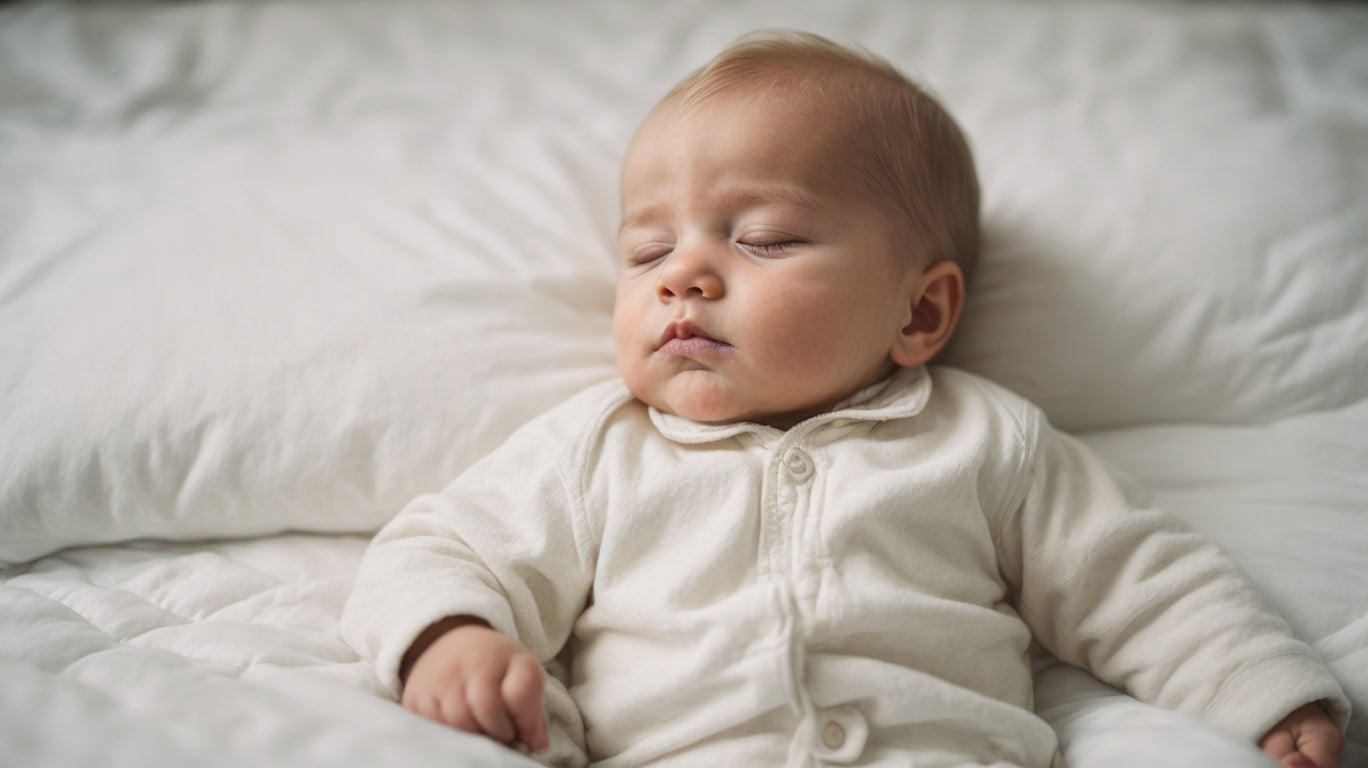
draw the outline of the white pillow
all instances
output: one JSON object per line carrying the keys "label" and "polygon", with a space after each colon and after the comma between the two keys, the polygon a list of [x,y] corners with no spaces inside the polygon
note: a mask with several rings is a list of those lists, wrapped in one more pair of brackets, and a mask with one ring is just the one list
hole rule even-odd
{"label": "white pillow", "polygon": [[[174,143],[123,135],[106,141],[84,138],[40,156],[39,172],[21,181],[33,194],[26,216],[4,222],[11,237],[0,277],[0,392],[0,562],[29,559],[68,545],[147,537],[175,539],[266,534],[283,530],[362,531],[377,528],[416,494],[439,488],[523,421],[579,389],[614,374],[610,321],[614,279],[612,170],[617,160],[596,147],[533,134],[509,134],[481,148],[481,161],[417,165],[361,153],[357,144],[307,135],[265,149],[251,141],[180,135]],[[597,176],[569,163],[594,160]]]}
{"label": "white pillow", "polygon": [[1056,424],[1071,431],[1185,421],[1252,423],[1368,399],[1368,161],[1368,81],[1343,74],[1368,71],[1368,48],[1336,33],[1337,19],[1272,4],[1260,14],[1144,4],[1061,11],[1060,27],[1030,24],[1032,9],[1019,9],[973,31],[985,59],[927,66],[972,134],[984,183],[987,248],[971,290],[964,322],[944,361],[978,371],[1041,404]]}
{"label": "white pillow", "polygon": [[1157,421],[1266,419],[1368,398],[1368,265],[1362,200],[1368,199],[1363,83],[1338,73],[1362,71],[1368,48],[1335,42],[1323,15],[1270,12],[1003,4],[884,4],[872,2],[780,12],[757,4],[697,23],[672,46],[622,31],[673,28],[653,5],[615,7],[610,18],[551,8],[535,19],[502,6],[265,4],[236,8],[139,6],[16,15],[0,32],[13,69],[0,84],[0,394],[0,562],[28,559],[62,547],[141,537],[191,538],[376,528],[414,494],[439,487],[523,421],[581,387],[614,375],[610,336],[618,159],[638,119],[667,86],[735,36],[755,26],[790,25],[865,44],[933,83],[970,131],[981,163],[988,242],[959,338],[944,360],[985,374],[1041,402],[1061,427],[1079,429]]}

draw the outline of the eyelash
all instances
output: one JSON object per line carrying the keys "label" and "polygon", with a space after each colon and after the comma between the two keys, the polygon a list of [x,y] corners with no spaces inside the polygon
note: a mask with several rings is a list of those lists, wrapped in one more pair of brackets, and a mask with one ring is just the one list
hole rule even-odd
{"label": "eyelash", "polygon": [[665,247],[645,247],[638,250],[631,255],[629,262],[631,265],[638,266],[647,265],[658,261],[669,255],[673,250],[673,248]]}
{"label": "eyelash", "polygon": [[792,239],[787,240],[757,243],[739,243],[742,247],[751,252],[764,256],[772,256],[779,255],[796,247],[802,244],[801,240]]}
{"label": "eyelash", "polygon": [[[748,242],[738,241],[737,245],[753,255],[764,257],[772,257],[779,256],[806,243],[798,239],[789,239],[765,242]],[[673,253],[673,248],[663,248],[659,249],[645,248],[632,256],[630,263],[636,266],[648,265],[659,261]]]}

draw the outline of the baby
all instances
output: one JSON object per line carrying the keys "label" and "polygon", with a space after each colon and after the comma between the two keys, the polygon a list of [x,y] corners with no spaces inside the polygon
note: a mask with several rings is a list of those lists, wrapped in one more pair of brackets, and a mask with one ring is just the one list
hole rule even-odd
{"label": "baby", "polygon": [[1319,659],[1267,609],[1236,566],[1217,549],[1118,487],[1098,460],[1019,397],[967,373],[926,366],[953,334],[978,242],[978,187],[968,144],[949,114],[885,62],[807,34],[776,33],[742,39],[670,92],[645,120],[629,148],[622,173],[621,272],[613,327],[622,379],[588,390],[530,423],[442,492],[415,500],[378,535],[366,556],[343,618],[343,631],[409,709],[451,726],[531,749],[546,763],[614,766],[1061,765],[1054,731],[1032,712],[1031,641],[1144,699],[1245,734],[1288,766],[1336,766],[1349,704]]}

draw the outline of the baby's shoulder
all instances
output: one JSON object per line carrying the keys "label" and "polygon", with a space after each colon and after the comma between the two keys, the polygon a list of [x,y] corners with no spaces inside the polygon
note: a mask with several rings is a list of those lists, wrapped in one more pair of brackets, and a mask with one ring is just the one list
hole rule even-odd
{"label": "baby's shoulder", "polygon": [[620,453],[622,443],[631,441],[629,436],[649,431],[649,418],[646,407],[635,398],[620,379],[611,379],[589,386],[529,421],[513,437],[521,442],[539,445],[541,457],[565,469],[582,468],[599,460],[608,446],[619,446],[615,453]]}
{"label": "baby's shoulder", "polygon": [[1030,401],[1004,386],[988,379],[961,369],[944,366],[937,366],[929,369],[932,380],[932,394],[927,406],[928,411],[945,417],[956,429],[980,429],[999,434],[1014,434],[1027,441],[1032,441],[1045,418],[1040,408]]}
{"label": "baby's shoulder", "polygon": [[621,380],[614,378],[597,383],[580,391],[531,420],[523,429],[537,432],[556,442],[576,443],[594,440],[615,419],[637,402]]}

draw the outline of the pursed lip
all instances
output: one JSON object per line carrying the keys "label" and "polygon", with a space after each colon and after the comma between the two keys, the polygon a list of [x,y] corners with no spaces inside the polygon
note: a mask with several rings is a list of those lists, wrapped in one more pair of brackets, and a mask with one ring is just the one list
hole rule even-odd
{"label": "pursed lip", "polygon": [[726,342],[708,335],[695,323],[687,319],[673,320],[668,324],[657,342],[656,350],[678,355],[689,355],[700,352],[729,352],[733,348]]}

